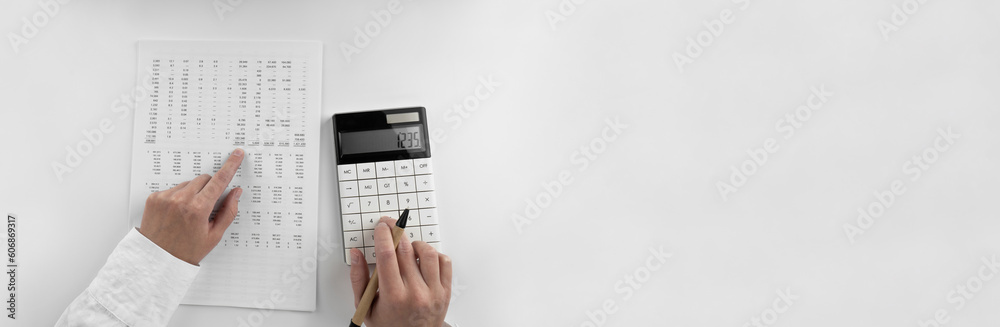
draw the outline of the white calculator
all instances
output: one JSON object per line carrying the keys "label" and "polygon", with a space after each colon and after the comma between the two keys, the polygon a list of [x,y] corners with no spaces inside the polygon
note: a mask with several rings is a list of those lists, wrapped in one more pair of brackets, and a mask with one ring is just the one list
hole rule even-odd
{"label": "white calculator", "polygon": [[423,240],[440,251],[439,218],[436,209],[435,186],[432,173],[431,152],[427,131],[425,107],[413,107],[338,114],[333,116],[334,134],[336,149],[340,207],[345,253],[345,263],[350,264],[350,248],[360,248],[370,265],[376,262],[374,247],[374,228],[382,215],[397,219],[404,209],[410,209],[405,231],[411,241]]}

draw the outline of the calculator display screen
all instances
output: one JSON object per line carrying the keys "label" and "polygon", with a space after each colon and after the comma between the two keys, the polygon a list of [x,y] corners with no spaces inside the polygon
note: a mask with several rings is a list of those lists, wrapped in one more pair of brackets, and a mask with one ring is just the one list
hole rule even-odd
{"label": "calculator display screen", "polygon": [[386,129],[339,133],[341,150],[344,155],[402,150],[423,150],[425,146],[423,140],[423,134],[422,126],[417,126],[395,127],[390,129]]}

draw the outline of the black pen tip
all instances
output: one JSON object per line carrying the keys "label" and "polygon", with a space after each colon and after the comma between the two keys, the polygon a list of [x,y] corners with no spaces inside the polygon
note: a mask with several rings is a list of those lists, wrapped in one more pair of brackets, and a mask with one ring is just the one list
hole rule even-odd
{"label": "black pen tip", "polygon": [[360,327],[360,326],[356,324],[352,321],[350,323],[350,327]]}
{"label": "black pen tip", "polygon": [[407,207],[400,216],[398,220],[397,221],[396,226],[400,228],[405,229],[408,218],[409,209]]}

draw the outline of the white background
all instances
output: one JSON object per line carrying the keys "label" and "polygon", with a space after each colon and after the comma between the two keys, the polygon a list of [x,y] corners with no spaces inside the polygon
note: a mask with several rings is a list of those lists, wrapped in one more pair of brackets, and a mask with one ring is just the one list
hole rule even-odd
{"label": "white background", "polygon": [[[454,263],[456,283],[448,320],[463,326],[587,326],[593,319],[612,326],[742,326],[763,313],[770,320],[778,289],[798,296],[773,326],[916,326],[944,309],[951,327],[1000,325],[1000,281],[988,280],[961,309],[947,300],[949,292],[975,278],[984,258],[1000,253],[999,173],[1000,3],[993,1],[928,1],[910,13],[904,23],[884,37],[878,22],[890,23],[902,0],[752,1],[746,9],[731,1],[588,1],[563,9],[566,18],[552,25],[545,12],[559,13],[561,1],[475,1],[403,0],[400,12],[349,62],[341,50],[387,1],[245,1],[220,17],[210,0],[192,1],[71,1],[17,51],[6,41],[0,47],[0,210],[20,214],[18,326],[49,326],[90,281],[126,230],[132,115],[112,111],[115,101],[135,88],[135,42],[144,39],[321,40],[325,45],[319,235],[342,245],[336,198],[332,129],[327,119],[337,112],[426,105],[431,129],[443,129],[448,139],[433,145],[443,238]],[[347,266],[335,259],[319,264],[317,312],[274,312],[262,324],[266,326],[323,326],[344,324],[353,312]],[[236,326],[251,309],[181,306],[170,323],[174,326]],[[908,189],[851,244],[843,225],[856,225],[858,207],[867,207],[897,179]],[[716,186],[771,137],[781,147],[735,192],[723,198]],[[57,177],[52,168],[104,118],[115,126],[73,172]],[[673,58],[725,10],[733,10],[734,20],[681,73]],[[774,125],[806,101],[812,87],[822,85],[834,95],[787,139]],[[563,171],[572,172],[573,182],[519,232],[512,220]],[[962,135],[916,180],[902,170],[905,163],[933,146],[940,128]],[[35,1],[7,1],[0,4],[0,30],[6,40],[41,8]],[[570,160],[580,147],[599,146],[607,118],[629,126],[585,167]],[[458,125],[454,108],[473,95],[480,78],[491,77],[501,85]],[[614,287],[629,273],[648,277],[629,298]],[[645,269],[650,247],[674,253],[658,271]],[[594,314],[606,301],[614,301],[613,314]]]}

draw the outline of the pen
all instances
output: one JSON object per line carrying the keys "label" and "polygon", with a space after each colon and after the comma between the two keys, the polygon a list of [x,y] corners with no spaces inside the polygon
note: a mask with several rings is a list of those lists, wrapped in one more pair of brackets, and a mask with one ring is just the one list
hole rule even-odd
{"label": "pen", "polygon": [[[359,302],[354,315],[349,326],[352,327],[360,327],[369,311],[377,289],[378,287],[378,272],[376,268]],[[403,232],[406,226],[409,208],[406,208],[391,230],[394,250],[397,247],[402,237]]]}

